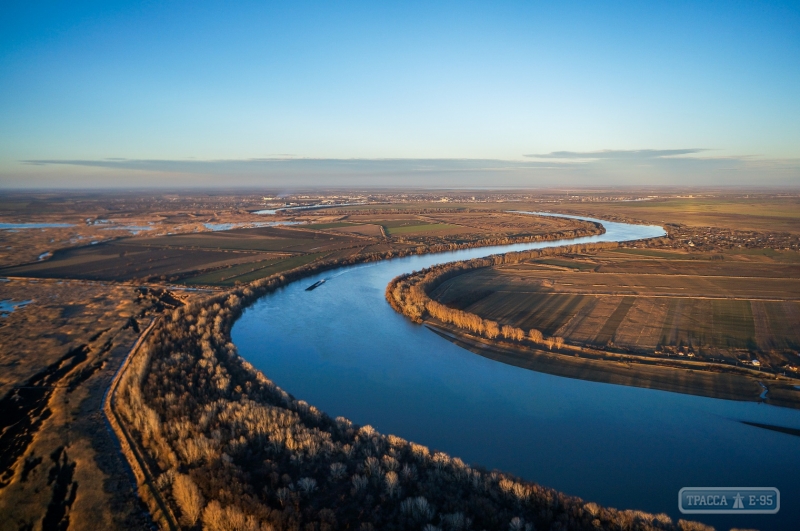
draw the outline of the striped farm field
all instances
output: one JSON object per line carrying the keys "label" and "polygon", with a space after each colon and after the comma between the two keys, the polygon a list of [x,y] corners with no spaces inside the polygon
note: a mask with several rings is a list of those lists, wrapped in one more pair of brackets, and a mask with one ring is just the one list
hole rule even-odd
{"label": "striped farm field", "polygon": [[762,365],[780,366],[798,363],[797,354],[800,350],[800,267],[794,256],[774,255],[711,254],[649,251],[647,255],[619,250],[610,250],[591,255],[568,256],[472,270],[443,282],[429,295],[440,303],[524,330],[536,329],[549,336],[563,337],[569,344],[653,354],[662,352],[731,360],[761,360]]}
{"label": "striped farm field", "polygon": [[307,264],[321,257],[322,253],[314,253],[273,259],[253,264],[214,271],[187,279],[183,283],[190,285],[209,285],[232,286],[238,283],[245,283],[267,277],[274,274]]}

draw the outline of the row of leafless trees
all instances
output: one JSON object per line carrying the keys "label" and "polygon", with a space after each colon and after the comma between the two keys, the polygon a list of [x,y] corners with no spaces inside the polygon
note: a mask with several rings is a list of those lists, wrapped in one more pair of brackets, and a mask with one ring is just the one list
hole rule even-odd
{"label": "row of leafless trees", "polygon": [[[244,307],[281,286],[319,269],[314,266],[267,279],[173,310],[151,334],[144,350],[132,361],[119,384],[118,408],[157,477],[156,486],[172,506],[184,529],[234,530],[414,529],[432,531],[479,529],[527,530],[540,529],[703,529],[685,521],[674,524],[668,516],[608,509],[505,474],[467,465],[461,460],[392,435],[382,435],[369,426],[357,426],[343,418],[332,419],[318,409],[287,394],[240,357],[230,339],[230,328]],[[493,256],[487,264],[507,259]]]}
{"label": "row of leafless trees", "polygon": [[386,290],[386,299],[394,309],[419,323],[427,316],[454,326],[470,333],[492,339],[500,337],[513,342],[527,342],[546,345],[551,351],[555,345],[558,350],[563,346],[564,338],[556,336],[545,336],[537,329],[524,330],[510,325],[483,318],[479,315],[444,305],[430,298],[429,294],[447,280],[472,270],[504,264],[511,264],[542,257],[568,253],[582,253],[592,250],[598,250],[617,247],[617,243],[611,242],[560,247],[517,252],[444,264],[413,273],[399,276],[391,281]]}

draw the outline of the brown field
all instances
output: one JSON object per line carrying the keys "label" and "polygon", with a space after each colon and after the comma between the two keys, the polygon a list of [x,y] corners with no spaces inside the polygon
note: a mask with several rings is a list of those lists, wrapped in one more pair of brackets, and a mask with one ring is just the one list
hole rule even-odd
{"label": "brown field", "polygon": [[155,247],[180,247],[194,249],[206,249],[297,252],[305,252],[321,250],[333,250],[354,245],[354,240],[350,237],[294,228],[263,227],[263,228],[242,229],[196,234],[169,236],[148,239],[146,244]]}
{"label": "brown field", "polygon": [[[462,244],[487,238],[506,238],[523,237],[576,227],[572,221],[499,213],[486,213],[482,225],[477,221],[482,215],[454,212],[432,217],[426,214],[395,214],[319,215],[311,224],[279,227],[236,228],[231,230],[192,232],[177,234],[154,234],[148,231],[133,237],[115,238],[92,245],[75,245],[56,250],[42,259],[0,269],[0,275],[16,277],[52,278],[142,282],[165,281],[197,285],[228,286],[261,278],[317,260],[348,259],[359,254],[393,251],[439,244]],[[494,226],[491,220],[496,220],[499,226]],[[0,241],[5,234],[0,230]]]}
{"label": "brown field", "polygon": [[[484,212],[500,213],[511,210],[536,211],[547,211],[580,214],[607,219],[629,219],[646,221],[652,223],[676,223],[696,227],[714,227],[739,230],[800,232],[800,194],[787,194],[740,192],[638,190],[621,192],[579,191],[561,192],[553,190],[538,194],[510,193],[501,198],[494,194],[495,201],[440,203],[424,201],[379,205],[365,205],[342,208],[341,212],[414,210],[423,208],[454,212],[467,208]],[[646,200],[632,201],[633,197]],[[437,213],[436,217],[449,215]]]}
{"label": "brown field", "polygon": [[658,198],[646,201],[609,201],[575,204],[564,202],[558,207],[549,206],[547,210],[588,214],[604,218],[615,217],[643,220],[654,223],[679,223],[691,226],[701,226],[720,227],[737,230],[780,231],[800,233],[800,199],[797,195],[787,196],[780,196],[761,194],[745,194],[737,196],[718,194],[714,197],[700,195],[690,197],[684,193],[685,197]]}
{"label": "brown field", "polygon": [[163,292],[77,281],[11,280],[2,284],[3,298],[33,301],[0,319],[0,343],[4,346],[0,362],[0,507],[0,529],[110,529],[147,529],[149,520],[128,477],[125,460],[117,453],[114,439],[106,428],[101,411],[103,394],[118,366],[152,315],[180,303],[176,295]]}
{"label": "brown field", "polygon": [[123,280],[140,279],[187,273],[204,269],[231,266],[279,258],[283,255],[273,253],[251,252],[234,252],[222,250],[173,248],[168,246],[160,247],[123,242],[113,242],[94,246],[65,249],[61,251],[56,251],[51,259],[37,263],[3,269],[2,274],[10,276],[22,276],[42,278],[65,278],[107,280]]}
{"label": "brown field", "polygon": [[569,342],[596,347],[646,353],[660,352],[691,355],[697,359],[726,359],[732,362],[759,359],[763,367],[786,368],[799,365],[800,334],[800,268],[793,256],[775,255],[771,257],[738,254],[708,255],[648,252],[650,257],[615,250],[592,255],[564,257],[475,270],[446,281],[431,294],[433,298],[447,305],[526,330],[536,327],[547,335],[562,336]]}
{"label": "brown field", "polygon": [[353,247],[362,241],[346,236],[339,236],[305,230],[273,228],[256,228],[217,232],[145,238],[130,238],[89,246],[56,251],[49,260],[0,270],[0,274],[11,276],[24,276],[42,278],[68,278],[123,281],[130,280],[149,280],[161,278],[176,280],[190,276],[194,285],[204,275],[188,275],[194,272],[219,270],[218,274],[209,274],[210,284],[217,284],[216,278],[223,280],[242,275],[294,256],[312,256],[314,260],[325,253]]}

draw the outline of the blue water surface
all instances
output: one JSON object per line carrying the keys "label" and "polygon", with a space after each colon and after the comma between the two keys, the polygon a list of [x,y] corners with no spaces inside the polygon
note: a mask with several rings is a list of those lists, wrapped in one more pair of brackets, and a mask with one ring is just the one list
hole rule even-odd
{"label": "blue water surface", "polygon": [[[334,416],[341,416],[457,456],[470,463],[499,469],[605,506],[667,513],[676,520],[681,517],[677,507],[679,489],[690,486],[772,486],[782,490],[782,508],[779,514],[726,517],[690,517],[726,529],[733,526],[789,530],[800,518],[800,438],[741,424],[742,420],[800,428],[800,411],[755,403],[722,400],[558,377],[506,365],[468,352],[394,312],[383,298],[386,285],[395,276],[435,264],[505,252],[558,245],[566,242],[545,242],[482,248],[403,258],[346,267],[306,278],[265,297],[246,310],[231,332],[240,354],[286,391]],[[633,240],[664,235],[663,228],[602,221],[606,234],[576,239],[566,243]],[[322,278],[327,281],[311,292],[304,289]]]}
{"label": "blue water surface", "polygon": [[8,230],[31,229],[54,228],[65,228],[74,226],[73,224],[63,223],[0,223],[0,230]]}

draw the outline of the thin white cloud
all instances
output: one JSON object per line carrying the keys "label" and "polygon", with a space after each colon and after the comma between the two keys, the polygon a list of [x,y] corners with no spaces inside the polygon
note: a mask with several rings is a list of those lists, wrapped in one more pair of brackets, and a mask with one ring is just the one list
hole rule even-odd
{"label": "thin white cloud", "polygon": [[725,156],[715,157],[702,156],[706,149],[678,149],[608,150],[592,152],[556,152],[528,157],[524,160],[468,159],[320,159],[289,156],[231,160],[87,159],[36,159],[21,161],[19,172],[0,172],[0,188],[91,187],[197,187],[264,186],[346,187],[356,186],[436,188],[509,187],[528,188],[562,186],[593,186],[668,185],[691,186],[758,185],[763,186],[800,187],[800,160]]}
{"label": "thin white cloud", "polygon": [[678,149],[664,150],[652,149],[630,150],[606,150],[587,152],[561,151],[553,152],[545,154],[528,154],[523,156],[531,158],[550,159],[650,159],[681,156],[695,154],[708,151],[708,149],[696,148],[689,148],[685,149]]}

